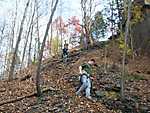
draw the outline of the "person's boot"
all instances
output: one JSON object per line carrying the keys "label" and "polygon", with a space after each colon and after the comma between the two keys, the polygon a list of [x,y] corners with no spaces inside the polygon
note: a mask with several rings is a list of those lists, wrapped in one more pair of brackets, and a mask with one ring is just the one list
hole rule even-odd
{"label": "person's boot", "polygon": [[92,100],[92,97],[90,96],[86,96],[87,99]]}
{"label": "person's boot", "polygon": [[77,91],[76,94],[78,97],[80,94],[80,92]]}
{"label": "person's boot", "polygon": [[93,98],[90,96],[86,96],[87,99],[93,102],[96,102],[98,100],[94,98]]}

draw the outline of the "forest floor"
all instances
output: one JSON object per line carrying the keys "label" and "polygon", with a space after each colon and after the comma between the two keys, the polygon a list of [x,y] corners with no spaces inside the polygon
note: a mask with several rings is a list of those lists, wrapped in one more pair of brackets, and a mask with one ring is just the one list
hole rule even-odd
{"label": "forest floor", "polygon": [[[43,91],[43,95],[39,98],[36,96],[35,77],[36,65],[29,66],[31,67],[23,70],[17,75],[17,79],[10,82],[6,81],[0,81],[0,113],[150,113],[150,59],[146,57],[139,57],[133,61],[134,60],[129,60],[126,69],[130,72],[126,75],[125,88],[125,99],[121,101],[120,94],[120,88],[121,68],[119,65],[119,58],[117,59],[115,54],[110,49],[109,57],[107,57],[107,72],[104,73],[104,50],[97,48],[88,51],[80,52],[79,51],[72,53],[72,54],[68,62],[64,64],[58,57],[52,58],[54,59],[44,61],[42,65],[41,80],[41,87]],[[95,101],[95,102],[87,99],[83,96],[76,96],[75,92],[79,84],[78,76],[79,76],[78,68],[80,64],[92,58],[96,60],[98,66],[95,70],[94,74],[95,78],[92,83],[93,87],[92,91],[92,95]]]}

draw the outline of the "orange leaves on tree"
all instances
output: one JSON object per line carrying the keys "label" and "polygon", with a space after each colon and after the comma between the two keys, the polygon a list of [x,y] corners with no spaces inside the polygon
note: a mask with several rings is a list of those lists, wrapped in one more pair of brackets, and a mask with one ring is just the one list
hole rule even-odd
{"label": "orange leaves on tree", "polygon": [[53,23],[53,24],[57,30],[58,29],[61,33],[66,33],[67,32],[67,28],[63,19],[60,15],[58,18],[56,18],[54,22]]}
{"label": "orange leaves on tree", "polygon": [[73,25],[74,27],[75,32],[81,33],[79,32],[81,32],[81,28],[80,21],[76,16],[72,16],[69,20],[68,18],[68,25]]}
{"label": "orange leaves on tree", "polygon": [[81,26],[77,24],[76,26],[75,24],[75,30],[80,33],[81,31]]}

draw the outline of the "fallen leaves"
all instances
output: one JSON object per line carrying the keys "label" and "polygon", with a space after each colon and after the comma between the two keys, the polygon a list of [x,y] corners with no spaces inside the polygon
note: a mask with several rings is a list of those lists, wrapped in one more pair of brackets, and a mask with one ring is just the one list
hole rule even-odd
{"label": "fallen leaves", "polygon": [[[147,111],[150,109],[150,93],[148,89],[150,89],[150,80],[126,80],[126,89],[125,89],[127,100],[124,102],[121,101],[119,96],[120,84],[119,85],[120,79],[120,72],[113,72],[103,73],[103,65],[100,56],[102,56],[100,50],[96,50],[82,54],[73,55],[70,61],[67,65],[65,65],[57,59],[45,62],[43,68],[43,72],[41,73],[42,79],[41,85],[43,90],[50,89],[45,92],[39,100],[36,96],[34,96],[23,98],[18,101],[8,103],[0,106],[0,112],[7,113],[51,113],[55,112],[60,113],[89,113],[87,112],[96,113],[120,113],[125,109],[130,111],[134,111],[135,106],[136,110]],[[23,73],[17,75],[18,79],[11,82],[1,81],[0,84],[0,102],[3,102],[15,99],[36,93],[35,82],[34,83],[35,77],[35,66],[30,66],[33,68],[28,69],[24,69]],[[91,101],[82,96],[80,97],[75,95],[76,88],[79,84],[78,73],[78,66],[85,60],[92,57],[96,57],[97,62],[100,66],[99,71],[95,76],[96,79],[93,82],[93,89],[96,93],[98,101],[96,102]],[[28,79],[27,75],[31,75]]]}

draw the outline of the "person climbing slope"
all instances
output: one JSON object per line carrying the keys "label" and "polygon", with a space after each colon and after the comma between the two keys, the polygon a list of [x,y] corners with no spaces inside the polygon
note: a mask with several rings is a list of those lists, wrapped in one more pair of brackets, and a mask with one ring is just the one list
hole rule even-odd
{"label": "person climbing slope", "polygon": [[63,51],[62,57],[65,62],[66,62],[67,59],[69,54],[68,51],[68,42],[67,44],[65,39],[64,49],[63,47],[62,53]]}
{"label": "person climbing slope", "polygon": [[79,65],[80,79],[80,86],[77,91],[76,94],[76,95],[80,95],[81,91],[85,91],[85,95],[88,99],[92,99],[91,95],[91,91],[92,85],[91,83],[93,78],[92,75],[92,67],[95,66],[96,66],[95,60],[93,59],[89,60],[87,63],[83,63],[80,67]]}

